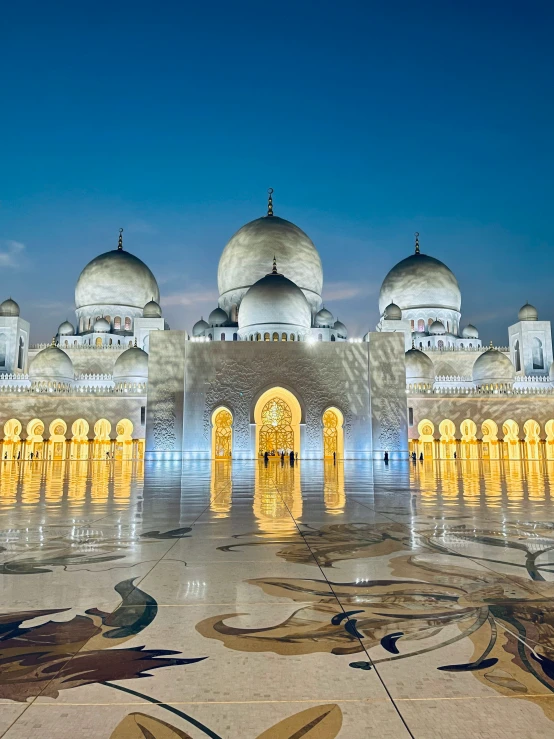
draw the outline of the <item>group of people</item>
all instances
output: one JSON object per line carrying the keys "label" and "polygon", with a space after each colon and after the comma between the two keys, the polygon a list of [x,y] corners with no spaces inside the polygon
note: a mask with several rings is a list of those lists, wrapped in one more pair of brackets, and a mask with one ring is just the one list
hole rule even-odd
{"label": "group of people", "polygon": [[278,451],[272,450],[268,451],[266,450],[263,454],[264,462],[267,466],[270,457],[279,457],[281,462],[282,467],[284,465],[285,457],[286,456],[289,458],[290,466],[294,466],[295,460],[296,462],[298,458],[298,454],[291,450],[285,454],[285,450]]}

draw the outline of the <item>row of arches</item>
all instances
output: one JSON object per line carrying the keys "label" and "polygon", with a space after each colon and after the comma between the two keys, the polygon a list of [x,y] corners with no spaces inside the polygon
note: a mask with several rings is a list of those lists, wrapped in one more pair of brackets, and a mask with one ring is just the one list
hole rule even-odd
{"label": "row of arches", "polygon": [[44,422],[36,417],[26,424],[26,439],[21,438],[23,427],[19,419],[11,418],[4,424],[1,454],[2,460],[35,459],[61,460],[66,459],[130,459],[134,457],[142,457],[144,452],[144,440],[133,438],[134,425],[127,417],[117,422],[115,439],[112,438],[112,424],[104,417],[94,423],[94,438],[90,440],[90,426],[87,420],[80,418],[73,422],[69,432],[67,423],[61,418],[53,420],[48,426],[48,432]]}
{"label": "row of arches", "polygon": [[249,341],[267,341],[265,342],[273,341],[275,342],[280,341],[292,341],[301,340],[300,334],[282,332],[280,335],[278,332],[269,333],[271,332],[266,332],[262,335],[259,331],[258,333],[249,334]]}
{"label": "row of arches", "polygon": [[[261,395],[256,404],[254,411],[256,431],[255,447],[257,456],[262,457],[267,453],[271,459],[278,460],[281,454],[290,455],[291,451],[297,457],[300,453],[300,433],[301,409],[297,398],[288,390],[279,387],[270,389]],[[344,418],[342,413],[337,407],[329,407],[323,412],[321,420],[323,457],[329,459],[344,457]],[[221,405],[212,412],[212,459],[228,459],[232,458],[233,442],[233,415],[231,409]]]}
{"label": "row of arches", "polygon": [[80,317],[79,326],[81,332],[93,329],[94,323],[102,318],[106,320],[115,331],[119,330],[132,331],[132,318],[128,316],[123,317],[119,316],[115,316],[112,324],[112,318],[108,315],[99,315],[95,317]]}
{"label": "row of arches", "polygon": [[457,457],[464,459],[503,459],[517,460],[522,459],[537,460],[543,458],[554,461],[554,419],[549,420],[544,427],[545,439],[541,435],[541,425],[533,419],[528,419],[523,425],[523,439],[518,423],[511,419],[504,421],[501,427],[492,419],[484,420],[479,431],[476,423],[471,419],[462,420],[458,430],[451,419],[443,419],[439,424],[437,437],[434,422],[424,418],[418,425],[418,439],[411,442],[412,450],[428,458],[453,459]]}

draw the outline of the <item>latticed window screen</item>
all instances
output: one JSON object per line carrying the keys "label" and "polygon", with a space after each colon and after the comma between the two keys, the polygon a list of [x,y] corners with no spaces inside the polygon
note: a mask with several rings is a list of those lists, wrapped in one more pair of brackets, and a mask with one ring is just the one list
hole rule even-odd
{"label": "latticed window screen", "polygon": [[232,446],[232,415],[228,410],[222,409],[217,414],[214,421],[215,429],[215,454],[216,458],[227,458],[231,456]]}
{"label": "latticed window screen", "polygon": [[292,413],[290,408],[286,402],[279,398],[273,398],[264,405],[261,414],[262,425],[260,430],[259,439],[259,450],[260,454],[273,451],[278,452],[283,451],[286,453],[294,449],[294,433],[292,427]]}
{"label": "latticed window screen", "polygon": [[334,453],[338,453],[338,416],[331,410],[327,410],[323,416],[324,455],[326,457],[332,457]]}

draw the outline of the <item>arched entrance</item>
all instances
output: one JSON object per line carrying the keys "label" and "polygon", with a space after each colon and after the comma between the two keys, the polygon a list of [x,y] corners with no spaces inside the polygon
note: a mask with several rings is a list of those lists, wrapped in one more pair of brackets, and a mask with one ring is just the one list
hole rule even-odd
{"label": "arched entrance", "polygon": [[72,440],[71,455],[73,459],[88,459],[89,444],[88,440],[89,424],[85,419],[79,418],[72,425]]}
{"label": "arched entrance", "polygon": [[323,414],[322,420],[323,422],[323,442],[324,458],[331,459],[344,457],[344,435],[343,428],[344,418],[342,413],[337,407],[329,407]]}
{"label": "arched entrance", "polygon": [[424,419],[418,423],[419,441],[419,450],[423,455],[425,459],[434,459],[434,425],[429,419]]}
{"label": "arched entrance", "polygon": [[56,419],[49,425],[49,432],[50,436],[49,441],[49,445],[48,458],[55,460],[63,460],[65,456],[66,439],[67,425],[63,419]]}
{"label": "arched entrance", "polygon": [[455,425],[450,419],[445,419],[439,424],[440,442],[440,459],[453,459],[456,448],[456,432]]}
{"label": "arched entrance", "polygon": [[521,460],[519,433],[519,426],[514,420],[509,419],[503,423],[503,428],[505,449],[504,456],[510,460]]}
{"label": "arched entrance", "polygon": [[301,410],[299,402],[291,392],[281,387],[275,387],[263,393],[256,403],[254,414],[256,426],[256,454],[262,457],[267,450],[271,458],[277,459],[281,450],[288,454],[292,451],[298,455],[300,451],[300,430]]}
{"label": "arched entrance", "polygon": [[121,419],[116,426],[116,430],[115,459],[131,459],[133,455],[133,451],[132,446],[133,442],[132,438],[133,430],[133,423],[128,419]]}
{"label": "arched entrance", "polygon": [[106,419],[101,418],[94,424],[94,431],[95,435],[94,442],[94,449],[93,453],[95,459],[104,459],[110,452],[111,441],[110,437],[111,429],[111,423]]}
{"label": "arched entrance", "polygon": [[212,458],[217,459],[230,459],[232,456],[232,431],[233,417],[230,411],[224,407],[219,407],[212,413]]}
{"label": "arched entrance", "polygon": [[540,445],[540,425],[535,420],[531,419],[526,421],[523,428],[525,435],[525,455],[528,460],[538,460],[540,457],[539,451]]}
{"label": "arched entrance", "polygon": [[29,459],[32,452],[34,458],[42,458],[43,454],[43,435],[45,430],[44,423],[39,419],[35,418],[28,423],[27,427],[26,456]]}
{"label": "arched entrance", "polygon": [[498,425],[491,419],[486,419],[481,426],[482,438],[482,455],[483,459],[490,459],[495,460],[499,459],[499,444],[497,435],[498,433]]}
{"label": "arched entrance", "polygon": [[461,436],[461,442],[460,447],[462,459],[478,459],[477,438],[476,440],[477,427],[474,421],[470,419],[466,419],[460,424]]}
{"label": "arched entrance", "polygon": [[21,443],[20,436],[22,429],[22,425],[19,420],[12,418],[7,421],[4,425],[4,439],[2,451],[3,451],[3,459],[9,460],[16,459],[20,456],[21,448]]}

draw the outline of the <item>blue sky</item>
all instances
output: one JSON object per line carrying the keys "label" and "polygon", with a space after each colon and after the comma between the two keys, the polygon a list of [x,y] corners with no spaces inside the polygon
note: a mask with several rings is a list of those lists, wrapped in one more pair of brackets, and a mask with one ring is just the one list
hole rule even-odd
{"label": "blue sky", "polygon": [[119,226],[125,229],[125,246],[147,262],[160,281],[164,312],[173,328],[187,328],[215,305],[217,261],[226,241],[244,223],[265,213],[266,188],[274,187],[275,212],[302,227],[317,244],[324,266],[324,295],[328,307],[358,336],[376,324],[378,287],[390,267],[412,251],[413,232],[419,230],[422,250],[445,261],[461,282],[463,320],[477,324],[483,339],[506,344],[508,326],[527,299],[538,306],[540,317],[554,320],[553,266],[554,54],[551,41],[554,7],[551,2],[343,2],[129,3],[40,3],[33,1],[3,9],[0,210],[0,296],[13,295],[32,324],[33,340],[48,340],[65,317],[72,318],[74,284],[81,269],[94,255],[116,246]]}

